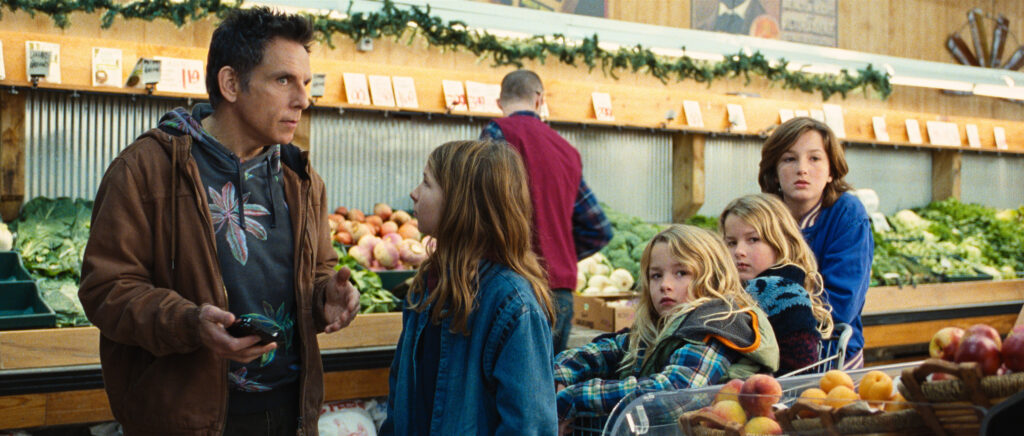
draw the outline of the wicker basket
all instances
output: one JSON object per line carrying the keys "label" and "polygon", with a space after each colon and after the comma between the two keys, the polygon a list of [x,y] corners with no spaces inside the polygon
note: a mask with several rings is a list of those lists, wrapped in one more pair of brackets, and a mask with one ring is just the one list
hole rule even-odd
{"label": "wicker basket", "polygon": [[[1024,373],[984,377],[978,365],[972,362],[958,364],[938,359],[928,359],[918,367],[905,369],[901,377],[900,391],[908,401],[912,403],[934,435],[977,435],[980,431],[981,423],[984,418],[985,410],[1024,389]],[[958,380],[946,380],[925,382],[930,374],[948,374],[956,376]]]}
{"label": "wicker basket", "polygon": [[[827,435],[831,436],[846,435],[923,436],[933,434],[915,409],[911,409],[886,413],[868,408],[865,402],[857,402],[851,405],[837,409],[827,406],[797,401],[792,407],[778,411],[775,415],[785,435]],[[680,417],[679,424],[684,434],[690,434],[698,436],[741,436],[745,434],[741,426],[734,422],[730,422],[706,410],[700,410],[687,413]]]}

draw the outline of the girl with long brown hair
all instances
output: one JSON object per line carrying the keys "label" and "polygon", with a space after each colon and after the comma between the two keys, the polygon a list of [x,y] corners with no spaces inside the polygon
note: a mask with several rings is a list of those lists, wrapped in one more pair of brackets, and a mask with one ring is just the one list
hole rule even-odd
{"label": "girl with long brown hair", "polygon": [[552,303],[541,267],[531,248],[531,204],[523,164],[517,153],[505,144],[486,141],[456,141],[441,145],[429,155],[421,183],[411,193],[421,232],[436,238],[436,246],[415,277],[403,311],[403,328],[391,368],[387,418],[380,434],[552,434],[556,431],[551,333]]}
{"label": "girl with long brown hair", "polygon": [[829,307],[821,300],[824,289],[813,253],[807,245],[788,209],[777,197],[769,194],[755,194],[738,198],[727,205],[719,218],[719,229],[748,291],[767,314],[779,343],[781,354],[779,374],[785,374],[817,363],[822,339],[831,336],[833,325]]}
{"label": "girl with long brown hair", "polygon": [[674,225],[655,236],[642,253],[636,319],[629,331],[596,340],[582,347],[567,350],[556,356],[555,381],[559,384],[558,403],[559,419],[566,423],[582,412],[605,414],[621,399],[639,392],[697,387],[718,384],[732,378],[744,378],[756,372],[774,372],[779,366],[779,350],[767,317],[742,287],[736,268],[720,238],[712,232],[688,225]]}

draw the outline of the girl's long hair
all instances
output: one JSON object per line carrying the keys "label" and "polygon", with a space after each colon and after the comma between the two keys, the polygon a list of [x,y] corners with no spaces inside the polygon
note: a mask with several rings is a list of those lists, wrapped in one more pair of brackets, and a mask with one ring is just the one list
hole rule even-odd
{"label": "girl's long hair", "polygon": [[818,329],[823,338],[830,336],[833,329],[830,307],[822,299],[824,288],[823,279],[819,272],[814,254],[804,239],[794,218],[785,204],[775,195],[764,193],[744,196],[730,202],[723,211],[719,220],[719,231],[725,236],[725,221],[730,214],[742,220],[755,229],[763,240],[778,253],[775,266],[793,265],[802,269],[806,274],[804,286],[811,298],[813,315],[818,322]]}
{"label": "girl's long hair", "polygon": [[[506,144],[489,141],[449,141],[436,149],[429,156],[427,166],[439,185],[443,198],[443,209],[435,236],[436,246],[415,277],[408,296],[411,310],[421,311],[432,305],[430,317],[433,324],[439,324],[443,318],[451,318],[450,332],[469,334],[468,318],[476,306],[476,293],[488,291],[479,287],[478,269],[480,261],[485,258],[508,267],[528,281],[539,304],[552,322],[554,318],[553,306],[544,271],[532,249],[532,210],[525,169],[518,153]],[[424,297],[427,273],[436,275],[437,285]]]}
{"label": "girl's long hair", "polygon": [[844,178],[848,171],[844,150],[833,131],[824,123],[808,117],[797,117],[787,121],[775,129],[762,148],[758,179],[762,192],[783,196],[777,169],[784,153],[806,132],[816,132],[821,136],[829,165],[829,174],[833,180],[826,184],[822,193],[822,208],[827,208],[833,205],[843,193],[853,188]]}
{"label": "girl's long hair", "polygon": [[[676,224],[657,234],[646,247],[641,258],[641,276],[638,281],[640,296],[637,306],[635,322],[629,334],[629,345],[619,370],[628,370],[637,363],[640,350],[649,349],[668,332],[664,331],[675,319],[690,312],[702,304],[715,300],[724,300],[730,310],[710,319],[723,319],[757,305],[745,291],[735,265],[721,239],[712,232],[694,226]],[[688,290],[689,301],[678,305],[664,317],[660,317],[651,298],[650,281],[651,252],[654,246],[661,243],[669,245],[671,255],[685,268],[692,278]]]}

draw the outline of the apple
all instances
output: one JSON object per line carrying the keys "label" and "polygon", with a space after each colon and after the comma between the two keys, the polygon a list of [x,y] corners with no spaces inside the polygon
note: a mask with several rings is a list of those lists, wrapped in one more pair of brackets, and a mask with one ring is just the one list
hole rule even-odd
{"label": "apple", "polygon": [[779,423],[772,419],[767,417],[760,416],[753,418],[747,422],[743,429],[743,432],[748,435],[779,435],[783,434],[782,429]]}
{"label": "apple", "polygon": [[929,346],[929,355],[933,358],[937,358],[949,361],[953,360],[960,343],[965,332],[963,329],[956,327],[945,327],[936,332],[931,339]]}
{"label": "apple", "polygon": [[774,417],[772,411],[772,406],[781,399],[782,389],[780,384],[774,377],[764,374],[755,374],[747,379],[743,384],[740,391],[740,403],[747,412],[749,416],[761,416]]}
{"label": "apple", "polygon": [[1000,366],[1000,351],[999,346],[985,335],[979,334],[965,336],[962,341],[955,357],[956,363],[970,362],[974,362],[978,363],[984,375],[995,375]]}
{"label": "apple", "polygon": [[1018,325],[1010,332],[1003,344],[1001,350],[1002,361],[1008,370],[1015,371],[1024,371],[1024,325]]}
{"label": "apple", "polygon": [[738,396],[744,383],[742,379],[732,379],[723,386],[716,395],[712,404],[725,400],[729,400],[738,401]]}
{"label": "apple", "polygon": [[1001,348],[1002,342],[1000,335],[996,329],[986,324],[976,324],[969,327],[965,332],[964,337],[962,340],[973,335],[981,335],[988,338],[993,341],[997,349]]}
{"label": "apple", "polygon": [[723,400],[712,405],[709,411],[712,413],[717,415],[730,422],[734,422],[742,426],[747,422],[747,416],[742,406],[737,401],[731,400]]}

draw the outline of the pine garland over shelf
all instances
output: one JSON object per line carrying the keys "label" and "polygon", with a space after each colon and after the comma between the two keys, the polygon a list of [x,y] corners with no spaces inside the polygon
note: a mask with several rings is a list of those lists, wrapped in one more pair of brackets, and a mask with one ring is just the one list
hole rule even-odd
{"label": "pine garland over shelf", "polygon": [[[715,63],[693,59],[688,56],[672,58],[657,55],[641,45],[609,51],[601,48],[596,34],[577,43],[569,42],[562,34],[516,39],[498,37],[483,31],[473,30],[461,21],[445,21],[439,17],[430,15],[430,7],[398,9],[391,0],[384,0],[379,11],[367,13],[349,11],[345,18],[332,18],[329,14],[319,15],[307,14],[321,40],[333,47],[333,36],[341,34],[357,42],[365,37],[376,39],[384,37],[400,39],[406,36],[411,44],[418,34],[430,45],[446,50],[467,50],[482,59],[490,58],[492,66],[521,66],[528,60],[544,63],[549,57],[571,66],[586,65],[590,71],[599,67],[605,74],[617,79],[619,73],[626,71],[639,74],[649,74],[663,82],[690,80],[710,85],[714,80],[742,76],[748,84],[752,76],[761,76],[785,88],[810,93],[819,92],[825,101],[837,93],[845,98],[849,92],[863,90],[866,94],[871,89],[884,100],[893,91],[887,73],[872,68],[870,64],[854,72],[843,70],[837,75],[814,74],[788,70],[786,61],[770,62],[759,52],[735,54]],[[243,1],[201,0],[155,0],[118,3],[114,0],[0,0],[0,20],[3,6],[12,11],[24,11],[34,16],[37,12],[50,16],[57,27],[64,28],[70,25],[69,15],[74,12],[102,12],[101,26],[106,29],[117,19],[169,20],[179,27],[210,16],[222,18],[231,10],[241,7]]]}

